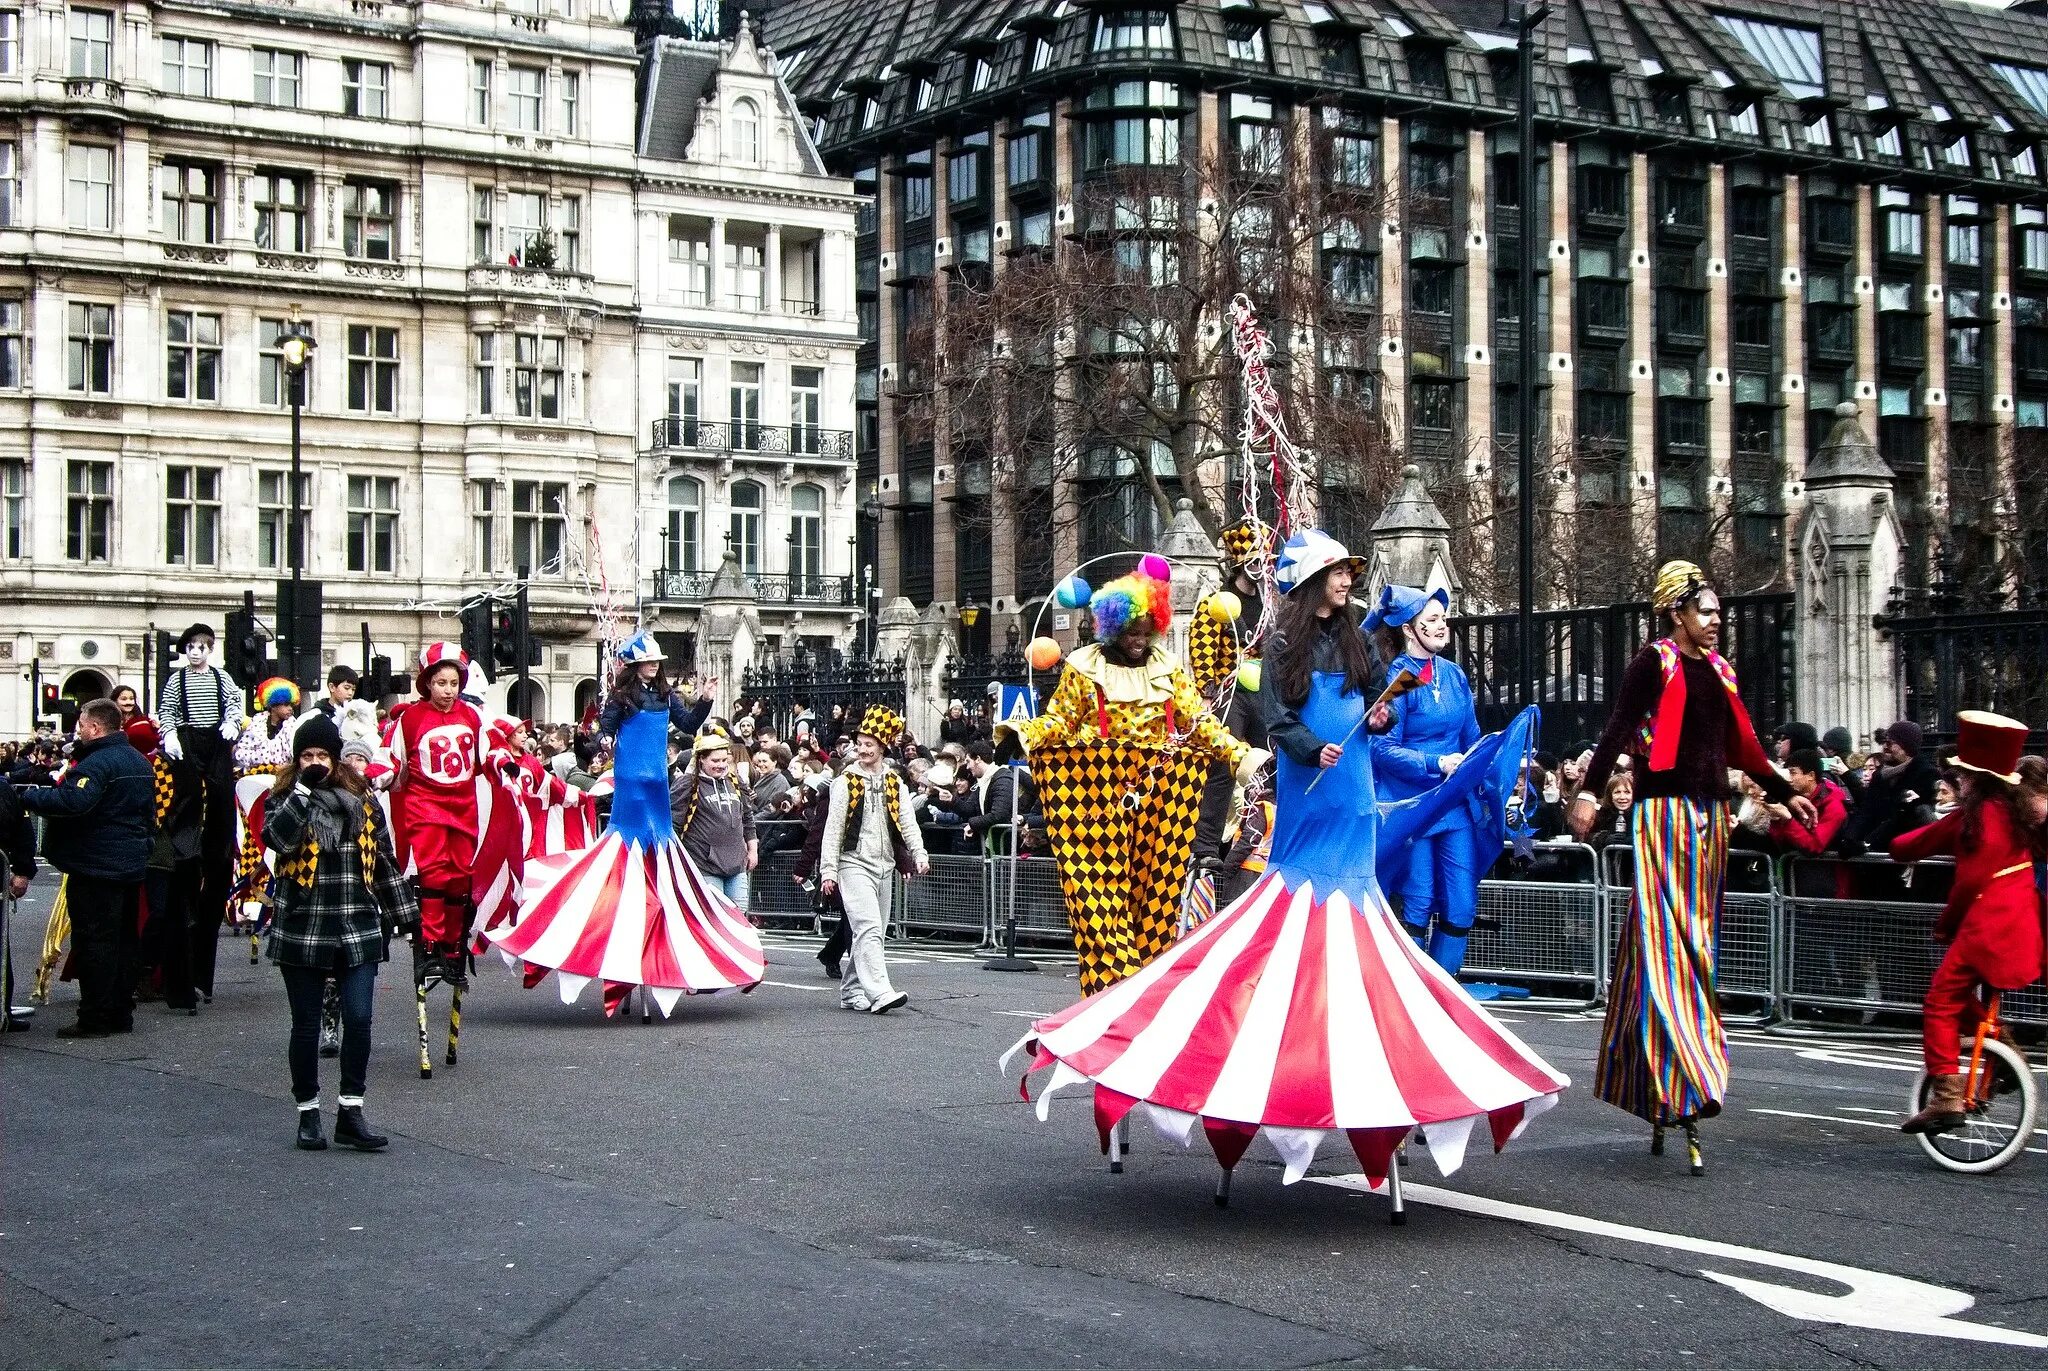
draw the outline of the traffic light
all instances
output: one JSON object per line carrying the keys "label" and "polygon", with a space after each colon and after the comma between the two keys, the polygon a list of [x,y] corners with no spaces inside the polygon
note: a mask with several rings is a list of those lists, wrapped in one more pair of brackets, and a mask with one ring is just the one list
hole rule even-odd
{"label": "traffic light", "polygon": [[493,681],[497,670],[515,674],[519,668],[518,646],[520,639],[520,626],[513,606],[502,605],[495,608],[492,647]]}
{"label": "traffic light", "polygon": [[61,696],[58,686],[53,683],[46,683],[40,686],[40,696],[38,704],[38,718],[48,718],[58,715]]}
{"label": "traffic light", "polygon": [[252,688],[269,673],[263,643],[253,607],[245,602],[246,607],[228,612],[225,620],[223,645],[226,669],[234,680],[246,689]]}
{"label": "traffic light", "polygon": [[159,690],[162,684],[179,665],[174,636],[162,629],[154,632],[153,647]]}
{"label": "traffic light", "polygon": [[461,643],[464,652],[485,674],[487,680],[495,680],[495,655],[493,649],[493,602],[484,599],[467,605],[460,611]]}

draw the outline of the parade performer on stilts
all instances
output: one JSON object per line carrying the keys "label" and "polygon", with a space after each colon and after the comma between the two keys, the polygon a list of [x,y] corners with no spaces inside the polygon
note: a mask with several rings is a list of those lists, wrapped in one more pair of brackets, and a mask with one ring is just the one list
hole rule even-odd
{"label": "parade performer on stilts", "polygon": [[[1392,704],[1393,726],[1372,739],[1374,779],[1383,804],[1424,795],[1450,779],[1481,735],[1469,682],[1459,665],[1440,654],[1449,643],[1448,592],[1389,585],[1365,621],[1366,631],[1378,633],[1389,679],[1409,671],[1418,684]],[[1481,786],[1464,805],[1450,809],[1400,854],[1390,854],[1381,867],[1387,893],[1401,896],[1401,920],[1410,934],[1450,975],[1459,975],[1477,911],[1479,881],[1498,855],[1506,832],[1506,797]],[[1479,1001],[1502,997],[1502,987],[1468,984],[1465,989]]]}
{"label": "parade performer on stilts", "polygon": [[460,698],[469,663],[459,645],[442,641],[425,647],[414,683],[420,698],[395,710],[385,736],[392,767],[389,806],[399,863],[419,891],[420,920],[412,935],[421,1078],[431,1078],[432,1065],[427,1046],[427,997],[433,987],[444,983],[452,989],[447,1063],[455,1064],[458,1049],[461,995],[467,988],[467,936],[474,913],[474,872],[479,840],[489,821],[487,796],[495,788],[483,773],[486,720],[477,707]]}
{"label": "parade performer on stilts", "polygon": [[1693,1175],[1705,1173],[1698,1123],[1720,1113],[1728,1082],[1728,1048],[1714,989],[1716,936],[1725,872],[1729,825],[1727,771],[1741,769],[1810,828],[1816,812],[1771,765],[1757,739],[1731,665],[1717,653],[1723,619],[1718,596],[1696,564],[1673,560],[1658,570],[1651,606],[1669,632],[1640,650],[1626,669],[1617,700],[1568,817],[1573,834],[1583,842],[1595,819],[1599,795],[1623,750],[1632,755],[1634,890],[1615,954],[1596,1082],[1598,1096],[1652,1124],[1652,1151],[1661,1154],[1666,1127],[1684,1128]]}
{"label": "parade performer on stilts", "polygon": [[[1395,1149],[1418,1127],[1444,1173],[1461,1165],[1472,1125],[1484,1117],[1498,1150],[1569,1083],[1488,1015],[1401,931],[1381,892],[1375,864],[1381,841],[1402,844],[1465,799],[1483,776],[1495,784],[1520,769],[1533,712],[1474,747],[1458,777],[1381,819],[1364,732],[1387,728],[1392,715],[1372,694],[1381,674],[1347,598],[1359,562],[1326,533],[1314,529],[1292,536],[1280,553],[1275,580],[1286,593],[1267,638],[1260,703],[1277,758],[1276,810],[1268,868],[1244,896],[1133,975],[1034,1027],[1018,1047],[1032,1052],[1031,1070],[1054,1068],[1038,1107],[1067,1085],[1093,1084],[1097,1131],[1117,1170],[1115,1135],[1126,1115],[1138,1108],[1169,1138],[1186,1146],[1199,1126],[1226,1171],[1216,1199],[1227,1198],[1229,1173],[1261,1130],[1285,1162],[1285,1182],[1301,1178],[1328,1132],[1342,1131],[1375,1184],[1389,1180]],[[1399,1221],[1398,1177],[1390,1183]]]}
{"label": "parade performer on stilts", "polygon": [[[1188,671],[1196,686],[1232,735],[1254,747],[1263,747],[1266,740],[1256,705],[1257,665],[1261,650],[1265,600],[1261,576],[1269,574],[1275,541],[1274,530],[1259,520],[1246,518],[1225,529],[1219,536],[1224,585],[1198,602],[1189,624],[1187,644]],[[1196,861],[1213,861],[1220,852],[1238,792],[1232,766],[1219,760],[1211,766],[1202,794],[1194,841]]]}
{"label": "parade performer on stilts", "polygon": [[595,843],[579,851],[527,860],[516,923],[486,930],[486,937],[511,961],[522,964],[528,988],[555,971],[564,1003],[574,1002],[591,980],[601,981],[606,1015],[615,1015],[633,989],[645,986],[666,1018],[682,995],[751,990],[765,974],[765,950],[745,914],[695,869],[675,833],[670,811],[667,767],[670,724],[695,730],[709,709],[687,707],[658,680],[661,653],[650,634],[642,631],[621,646],[620,659],[642,684],[617,710],[607,705],[603,718],[618,727],[613,769],[614,793],[609,822]]}
{"label": "parade performer on stilts", "polygon": [[2017,802],[2018,768],[2029,735],[2025,722],[1986,712],[1965,710],[1958,715],[1956,766],[1963,775],[1963,797],[1959,806],[1937,822],[1897,837],[1889,848],[1893,859],[1918,862],[1941,855],[1956,858],[1953,887],[1932,936],[1947,949],[1933,976],[1923,1002],[1923,1057],[1931,1085],[1926,1105],[1901,1126],[1906,1133],[1944,1133],[1963,1126],[1968,1100],[1959,1047],[1964,1034],[1975,1034],[1981,1011],[1980,986],[2005,991],[2028,986],[2043,976],[2042,898],[2036,884],[2038,864],[2047,856],[2041,827],[2022,818]]}
{"label": "parade performer on stilts", "polygon": [[235,777],[232,748],[240,733],[245,692],[223,668],[210,662],[216,638],[209,624],[193,623],[179,637],[177,647],[183,661],[177,670],[167,673],[159,693],[157,721],[167,756],[194,767],[203,788],[198,890],[187,929],[193,983],[203,1000],[211,1002],[221,924],[229,917],[237,860]]}
{"label": "parade performer on stilts", "polygon": [[1181,899],[1204,780],[1211,760],[1220,758],[1247,780],[1266,756],[1228,733],[1203,702],[1191,677],[1156,639],[1170,627],[1172,615],[1167,563],[1147,555],[1136,573],[1105,584],[1089,599],[1095,642],[1074,651],[1040,717],[995,728],[998,763],[1023,751],[1037,785],[1078,951],[1082,990],[1090,994],[1132,974],[1171,944],[1179,932]]}

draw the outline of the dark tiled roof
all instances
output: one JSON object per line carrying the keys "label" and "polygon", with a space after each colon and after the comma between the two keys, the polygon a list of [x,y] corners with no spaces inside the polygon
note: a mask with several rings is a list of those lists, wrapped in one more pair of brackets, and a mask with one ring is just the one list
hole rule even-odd
{"label": "dark tiled roof", "polygon": [[[1707,148],[1708,115],[1719,142],[1805,161],[1853,160],[1859,144],[1866,175],[1927,170],[1928,146],[1939,175],[1966,174],[1942,163],[1938,150],[1968,132],[1986,162],[2007,153],[2007,142],[2048,138],[2048,116],[2034,110],[1989,67],[1992,60],[2048,68],[2048,5],[2031,3],[2005,10],[1952,0],[1562,0],[1544,32],[1538,115],[1547,125],[1572,130],[1607,124],[1618,133]],[[802,51],[794,91],[805,110],[824,116],[823,147],[848,156],[934,135],[965,117],[1001,117],[1027,99],[1109,72],[1140,70],[1194,87],[1269,81],[1283,97],[1314,98],[1343,93],[1397,110],[1436,106],[1448,117],[1498,120],[1514,101],[1474,34],[1504,35],[1498,0],[1321,0],[1312,19],[1309,0],[1150,0],[1174,14],[1181,46],[1173,58],[1093,53],[1091,34],[1103,0],[782,0],[761,21],[769,45],[784,55]],[[1724,12],[1764,23],[1819,28],[1826,97],[1800,102],[1715,17]],[[1221,37],[1228,18],[1266,17],[1271,71],[1254,73],[1230,62]],[[1582,112],[1573,102],[1567,63],[1589,58],[1612,74],[1614,117]],[[1416,47],[1448,43],[1449,101],[1411,83],[1409,60]],[[1671,80],[1689,85],[1687,126],[1658,125],[1652,113],[1654,86]],[[1360,76],[1332,76],[1322,69],[1324,44],[1357,42]],[[1729,133],[1727,116],[1754,96],[1763,136],[1749,139]],[[1905,165],[1875,152],[1876,137],[1905,117]],[[1802,131],[1825,113],[1835,121],[1833,147],[1806,145]],[[1039,36],[1053,44],[1051,70],[1032,72],[1029,52]],[[996,69],[986,90],[974,92],[967,75],[979,55]],[[914,107],[917,83],[929,79],[938,95],[929,110]],[[874,127],[862,128],[868,98],[881,106]],[[1405,40],[1387,20],[1391,15],[1414,32]]]}
{"label": "dark tiled roof", "polygon": [[645,89],[640,107],[640,128],[637,141],[639,155],[666,160],[684,160],[694,132],[699,102],[715,89],[721,61],[717,46],[660,37],[654,41],[644,72]]}

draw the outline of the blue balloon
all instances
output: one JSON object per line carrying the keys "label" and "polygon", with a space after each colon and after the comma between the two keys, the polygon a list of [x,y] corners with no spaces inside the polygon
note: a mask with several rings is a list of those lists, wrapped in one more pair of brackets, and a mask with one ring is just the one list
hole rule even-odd
{"label": "blue balloon", "polygon": [[1092,590],[1088,582],[1078,575],[1070,575],[1059,583],[1054,592],[1054,598],[1059,605],[1070,609],[1079,608],[1089,603],[1092,597]]}

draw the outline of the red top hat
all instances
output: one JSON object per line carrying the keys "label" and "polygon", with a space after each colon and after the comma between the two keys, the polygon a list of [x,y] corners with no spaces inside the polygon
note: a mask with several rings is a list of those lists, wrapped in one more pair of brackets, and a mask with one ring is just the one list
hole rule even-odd
{"label": "red top hat", "polygon": [[1988,712],[1971,710],[1960,712],[1957,717],[1958,724],[1956,765],[1960,768],[1992,775],[2010,784],[2018,783],[2017,765],[2023,753],[2028,735],[2028,726],[2017,720]]}

